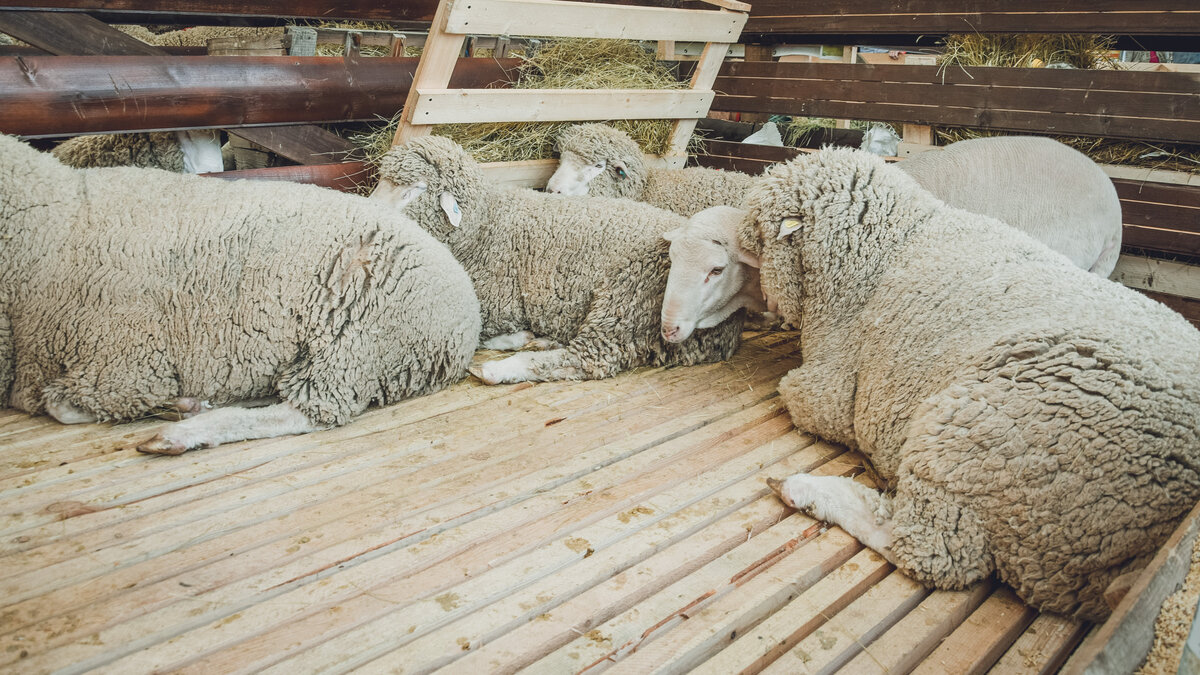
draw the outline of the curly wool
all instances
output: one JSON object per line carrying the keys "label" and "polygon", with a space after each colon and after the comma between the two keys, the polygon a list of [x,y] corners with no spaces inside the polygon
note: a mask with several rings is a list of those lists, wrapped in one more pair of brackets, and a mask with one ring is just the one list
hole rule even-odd
{"label": "curly wool", "polygon": [[67,166],[79,168],[118,167],[125,166],[161,169],[177,173],[184,172],[184,155],[175,132],[139,133],[85,136],[72,138],[60,144],[51,151],[54,157]]}
{"label": "curly wool", "polygon": [[[709,207],[723,205],[740,207],[745,193],[754,180],[752,176],[738,172],[696,167],[684,169],[660,169],[647,166],[641,149],[627,134],[605,124],[593,123],[567,127],[559,137],[557,144],[563,163],[571,162],[579,166],[587,166],[603,160],[607,163],[605,170],[588,183],[588,194],[592,196],[617,197],[639,201],[689,217]],[[617,173],[618,166],[625,172],[624,178]]]}
{"label": "curly wool", "polygon": [[[897,165],[922,186],[950,206],[990,216],[1027,233],[1070,259],[1077,266],[1107,278],[1119,258],[1122,235],[1121,204],[1111,180],[1095,162],[1075,149],[1047,137],[1006,137],[972,139],[956,142],[940,150],[922,153]],[[1048,174],[1040,167],[1053,167],[1053,174]]]}
{"label": "curly wool", "polygon": [[[526,189],[516,189],[488,182],[473,159],[451,140],[432,136],[413,140],[407,146],[393,149],[380,161],[379,177],[401,188],[424,182],[429,188],[406,207],[409,215],[450,248],[472,277],[481,304],[483,338],[525,330],[566,345],[563,362],[536,372],[537,379],[602,378],[636,366],[689,364],[727,359],[740,343],[741,314],[678,345],[661,339],[659,317],[669,267],[668,246],[660,233],[684,224],[683,217],[639,203],[616,199],[559,197]],[[455,196],[463,217],[458,227],[451,226],[440,202],[444,192]]]}
{"label": "curly wool", "polygon": [[797,427],[863,451],[895,489],[893,554],[907,573],[938,588],[960,588],[994,572],[1027,602],[1041,609],[1099,620],[1109,612],[1101,594],[1116,576],[1142,568],[1200,495],[1200,334],[1177,313],[1135,292],[1081,270],[1030,237],[989,218],[945,206],[898,169],[869,154],[846,150],[826,150],[772,168],[747,197],[750,211],[739,232],[742,246],[761,255],[762,286],[786,319],[800,324],[804,364],[781,380],[780,391]]}
{"label": "curly wool", "polygon": [[373,402],[384,403],[436,390],[463,377],[480,333],[478,306],[468,277],[444,247],[406,218],[361,198],[303,185],[222,180],[132,168],[74,170],[8,136],[0,136],[0,402],[36,414],[49,403],[68,402],[102,420],[131,419],[182,396],[219,402],[278,395],[319,425],[342,424]]}
{"label": "curly wool", "polygon": [[282,37],[287,29],[280,27],[243,27],[221,26],[199,26],[157,34],[139,25],[114,26],[128,35],[148,44],[161,47],[206,47],[209,40],[219,38],[237,38],[248,39],[274,37]]}

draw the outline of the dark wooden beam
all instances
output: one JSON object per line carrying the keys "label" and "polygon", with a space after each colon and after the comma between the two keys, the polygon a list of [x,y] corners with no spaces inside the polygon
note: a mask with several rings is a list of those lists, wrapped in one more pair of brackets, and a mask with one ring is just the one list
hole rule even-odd
{"label": "dark wooden beam", "polygon": [[751,15],[743,32],[743,39],[764,35],[860,34],[1023,33],[1094,33],[1136,35],[1200,35],[1200,9],[1193,0],[1094,0],[1084,3],[1073,0],[1007,0],[1001,3],[990,0],[838,0],[758,0],[752,4]]}
{"label": "dark wooden beam", "polygon": [[362,187],[371,185],[375,178],[375,168],[368,163],[356,161],[351,162],[280,167],[224,172],[205,175],[226,180],[237,180],[241,179],[273,181],[286,181],[316,185],[345,192],[358,192]]}
{"label": "dark wooden beam", "polygon": [[437,6],[437,0],[401,0],[389,2],[379,2],[375,0],[294,0],[286,3],[257,0],[238,1],[230,0],[47,0],[36,2],[0,1],[0,9],[51,10],[82,12],[139,13],[203,16],[282,17],[300,19],[353,19],[377,21],[430,21]]}
{"label": "dark wooden beam", "polygon": [[[330,154],[343,146],[324,142],[331,135],[318,127],[295,126],[276,129],[239,129],[252,126],[350,121],[372,121],[393,116],[405,101],[418,59],[365,58],[354,60],[319,57],[137,57],[129,56],[53,57],[0,57],[0,131],[30,137],[187,128],[226,128],[274,150],[287,150],[293,158],[306,163],[327,163],[341,158]],[[460,59],[450,86],[472,88],[506,84],[519,59]],[[288,143],[298,143],[310,150],[289,149]]]}

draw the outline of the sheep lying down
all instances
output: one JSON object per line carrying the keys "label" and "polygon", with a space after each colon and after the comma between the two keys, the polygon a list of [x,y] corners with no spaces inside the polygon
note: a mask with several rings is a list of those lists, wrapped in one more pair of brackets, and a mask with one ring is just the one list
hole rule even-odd
{"label": "sheep lying down", "polygon": [[994,573],[1035,608],[1098,620],[1110,613],[1102,594],[1115,577],[1143,568],[1200,495],[1200,332],[1166,306],[1081,269],[1026,235],[988,218],[944,205],[902,171],[865,152],[827,150],[772,168],[747,197],[748,214],[739,231],[741,246],[761,259],[761,285],[786,320],[801,322],[802,365],[784,377],[778,388],[797,428],[859,450],[869,458],[895,494],[883,495],[843,478],[796,475],[775,486],[785,502],[841,526],[916,579],[940,588],[959,589]]}
{"label": "sheep lying down", "polygon": [[[957,142],[939,150],[926,152],[896,164],[926,190],[950,205],[994,218],[1024,232],[1066,256],[1073,264],[1106,278],[1114,268],[1120,251],[1122,224],[1120,203],[1111,181],[1098,165],[1081,153],[1054,140],[1037,137],[992,137]],[[761,302],[758,275],[746,269],[746,262],[753,259],[736,246],[736,230],[745,213],[733,208],[713,207],[695,214],[684,228],[670,232],[672,267],[664,306],[663,331],[677,339],[686,339],[695,326],[708,325],[744,305],[753,312]],[[1054,167],[1054,181],[1030,167]],[[710,273],[721,268],[719,277]]]}
{"label": "sheep lying down", "polygon": [[741,313],[697,332],[688,341],[668,342],[660,334],[661,305],[669,264],[663,232],[683,225],[685,218],[647,205],[620,199],[557,196],[490,183],[464,149],[444,137],[424,137],[390,151],[380,163],[380,184],[372,197],[400,208],[450,248],[471,276],[481,305],[483,346],[496,349],[533,349],[484,365],[475,373],[487,383],[608,377],[637,366],[691,364],[727,359],[740,343]]}
{"label": "sheep lying down", "polygon": [[[366,199],[296,184],[224,181],[139,168],[74,170],[10,137],[0,135],[0,403],[32,413],[46,412],[64,423],[130,420],[167,406],[193,416],[170,426],[137,449],[166,455],[231,441],[311,431],[344,423],[374,402],[384,403],[433,391],[463,377],[478,341],[480,311],[468,277],[446,249],[409,220]],[[261,408],[226,407],[206,412],[202,400],[218,404],[265,397],[281,401]]]}

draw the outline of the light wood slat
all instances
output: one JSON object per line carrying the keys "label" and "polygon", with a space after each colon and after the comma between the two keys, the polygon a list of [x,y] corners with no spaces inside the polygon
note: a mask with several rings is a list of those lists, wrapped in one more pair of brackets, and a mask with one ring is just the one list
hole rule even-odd
{"label": "light wood slat", "polygon": [[425,122],[415,121],[413,116],[418,98],[418,88],[443,89],[449,85],[458,58],[462,52],[466,36],[446,33],[446,20],[453,7],[455,0],[441,0],[438,5],[409,91],[393,141],[393,145],[402,145],[415,138],[429,135],[433,129]]}
{"label": "light wood slat", "polygon": [[515,36],[602,38],[632,40],[670,40],[710,42],[736,42],[748,15],[738,12],[676,9],[595,3],[562,2],[555,0],[456,0],[448,16],[446,28],[447,33],[508,35]]}
{"label": "light wood slat", "polygon": [[804,546],[726,595],[687,613],[687,620],[673,625],[659,635],[629,647],[637,647],[632,653],[621,651],[614,655],[616,662],[609,673],[657,673],[686,671],[694,668],[744,632],[781,607],[792,597],[802,594],[862,549],[859,543],[839,528],[833,528],[811,543]]}
{"label": "light wood slat", "polygon": [[[747,644],[747,653],[732,663],[721,658],[738,647],[738,642],[703,666],[701,672],[718,673],[722,671],[711,666],[727,663],[731,666],[744,666],[755,670],[766,664],[765,673],[833,673],[842,667],[872,641],[910,611],[928,595],[928,590],[898,571],[892,571],[887,577],[869,589],[843,609],[827,612],[821,618],[832,617],[824,624],[796,643],[796,630],[790,637],[787,632],[788,619],[793,626],[801,625],[800,617],[805,617],[810,625],[814,625],[812,614],[794,614],[791,607],[804,600],[806,593],[765,622],[775,624],[785,639],[779,641],[779,648],[767,651],[771,643],[758,645],[746,635],[738,641]],[[795,645],[775,661],[770,660],[790,643]],[[747,660],[747,656],[762,655],[756,660]],[[883,565],[883,572],[892,569],[890,565]]]}
{"label": "light wood slat", "polygon": [[[145,584],[162,578],[160,602],[177,598],[178,589],[171,577],[180,569],[181,562],[194,559],[224,561],[202,575],[186,574],[194,595],[258,572],[245,548],[267,542],[257,555],[262,567],[281,566],[255,587],[260,589],[322,569],[322,560],[350,559],[370,548],[370,541],[391,541],[415,533],[433,534],[455,524],[457,520],[483,517],[519,500],[508,495],[543,490],[562,490],[562,483],[637,452],[647,440],[670,438],[669,426],[682,430],[698,428],[698,419],[720,419],[727,411],[739,409],[764,394],[750,390],[732,396],[719,387],[712,403],[695,408],[699,415],[681,415],[632,438],[625,438],[611,450],[578,452],[568,465],[554,465],[553,458],[561,452],[561,442],[540,444],[542,457],[520,446],[502,476],[516,472],[517,477],[544,466],[531,477],[501,486],[490,476],[486,462],[476,460],[483,468],[467,466],[453,482],[454,490],[435,499],[428,495],[442,483],[419,473],[370,488],[365,495],[385,494],[367,502],[351,493],[344,500],[350,510],[328,501],[313,500],[301,491],[295,501],[288,492],[284,503],[268,512],[281,514],[270,520],[253,514],[234,511],[176,530],[177,541],[167,537],[165,552],[107,574],[102,585],[93,580],[56,592],[68,608],[99,599],[130,582]],[[53,587],[59,575],[64,573],[64,563],[10,586],[16,591],[38,584]],[[188,539],[197,532],[220,531],[231,524],[248,521],[256,526],[188,547]],[[95,607],[79,616],[65,615],[60,621],[82,632],[103,618]],[[275,533],[295,531],[295,523],[303,523],[311,541],[299,559],[289,538]],[[151,610],[155,594],[143,587],[132,602],[139,611]],[[70,568],[90,564],[103,570],[109,566],[97,560],[103,550],[79,562],[71,561]],[[40,608],[44,616],[49,597],[29,604],[30,616]],[[115,551],[114,564],[123,561],[121,554],[138,556],[126,546]],[[390,512],[412,512],[409,521],[395,521]],[[481,434],[478,441],[463,441],[474,449],[487,442]],[[695,402],[684,398],[676,403],[684,409],[692,408]],[[67,639],[71,632],[61,628],[49,631]],[[600,409],[596,416],[608,418],[613,411]],[[639,428],[635,418],[627,418],[631,429]],[[422,510],[420,505],[441,503],[435,508]],[[225,552],[243,551],[230,560]],[[377,531],[381,524],[396,534]],[[486,489],[496,487],[475,497],[474,491]],[[302,556],[317,556],[317,560],[307,562]],[[238,602],[244,590],[232,594]],[[649,409],[648,417],[662,414]],[[422,485],[423,489],[414,491],[412,484]],[[565,421],[551,429],[570,425]],[[141,547],[159,545],[150,541]]]}
{"label": "light wood slat", "polygon": [[1121,255],[1113,272],[1110,276],[1111,279],[1130,287],[1193,298],[1200,298],[1200,267],[1175,262],[1128,255]]}
{"label": "light wood slat", "polygon": [[734,0],[699,0],[702,2],[734,11],[750,12],[752,5]]}
{"label": "light wood slat", "polygon": [[[365,536],[353,547],[321,553],[326,562],[301,560],[279,565],[279,552],[265,558],[267,572],[224,586],[97,632],[98,638],[80,640],[41,657],[31,657],[23,662],[31,667],[60,667],[63,661],[91,664],[102,655],[111,660],[117,645],[128,655],[116,662],[118,669],[140,671],[177,663],[185,654],[197,656],[231,644],[239,635],[256,632],[283,621],[298,619],[365,592],[396,602],[431,589],[432,585],[422,582],[423,569],[461,579],[463,574],[476,574],[529,548],[566,527],[576,527],[628,507],[673,477],[663,469],[684,460],[692,472],[739,450],[719,441],[725,434],[710,425],[697,430],[696,435],[646,447],[656,436],[623,434],[615,446],[622,458],[547,491],[525,490],[515,504],[448,529],[442,523],[453,525],[459,513],[470,515],[475,509],[458,505],[446,513],[422,513],[410,506],[384,507],[371,517],[384,519],[384,531]],[[195,573],[183,577],[203,590],[212,584]],[[596,462],[597,454],[584,452],[570,460]],[[322,546],[310,530],[302,530],[312,546]],[[605,499],[578,498],[594,489]],[[398,521],[389,514],[411,512],[413,516]],[[242,565],[253,565],[253,559],[239,554]],[[390,585],[379,585],[389,579],[399,579]],[[329,527],[347,526],[334,520]],[[380,548],[379,542],[399,542]],[[531,461],[544,467],[546,459]],[[338,561],[354,561],[338,568]]]}
{"label": "light wood slat", "polygon": [[299,649],[316,645],[318,640],[329,633],[331,622],[347,628],[347,615],[363,623],[323,645],[322,654],[335,660],[317,659],[309,652],[301,652],[288,668],[323,670],[359,666],[373,658],[393,652],[364,668],[364,673],[402,663],[407,670],[433,668],[461,655],[473,638],[458,626],[438,638],[408,644],[448,622],[517,624],[541,613],[539,606],[600,582],[710,522],[754,500],[760,493],[765,475],[782,474],[797,463],[784,461],[798,454],[810,459],[818,453],[806,453],[797,446],[811,447],[812,439],[788,432],[787,419],[773,418],[732,441],[753,448],[727,462],[650,498],[633,507],[582,528],[570,531],[526,554],[462,582],[438,590],[438,599],[453,593],[456,605],[450,609],[431,595],[407,605],[383,605],[368,595],[340,605],[338,614],[320,613],[298,623],[291,623],[234,650],[190,665],[184,672],[224,672],[234,667],[260,669]]}
{"label": "light wood slat", "polygon": [[[690,82],[690,88],[695,91],[709,91],[713,89],[713,85],[730,47],[729,43],[710,43],[705,46]],[[669,156],[681,156],[686,157],[688,145],[699,119],[691,118],[677,120],[668,143],[668,148],[665,154]]]}
{"label": "light wood slat", "polygon": [[1032,621],[1037,613],[1033,608],[1023,604],[1009,588],[1001,587],[990,596],[962,625],[955,629],[937,649],[915,668],[912,675],[940,675],[946,673],[955,673],[965,675],[980,675],[988,671]]}
{"label": "light wood slat", "polygon": [[994,666],[991,672],[1001,675],[1046,675],[1057,671],[1088,630],[1087,624],[1051,614],[1040,614]]}
{"label": "light wood slat", "polygon": [[982,582],[966,591],[934,591],[913,610],[845,666],[844,672],[865,675],[909,672],[986,599],[991,590],[990,582]]}
{"label": "light wood slat", "polygon": [[714,95],[712,91],[615,89],[607,90],[534,89],[488,90],[413,88],[417,95],[412,119],[413,123],[422,125],[485,122],[534,122],[677,118],[704,118]]}
{"label": "light wood slat", "polygon": [[[482,648],[477,656],[462,662],[482,666],[496,662],[505,663],[504,671],[526,666],[533,672],[574,672],[634,651],[644,642],[655,638],[690,620],[700,609],[734,593],[758,575],[777,569],[773,566],[796,550],[822,538],[823,525],[803,514],[793,513],[784,520],[797,535],[777,548],[764,550],[758,547],[761,537],[752,538],[743,546],[650,596],[602,623],[592,619],[588,607],[597,599],[606,607],[612,600],[612,595],[621,591],[622,585],[609,583],[598,594],[585,594],[587,602],[571,602],[569,608],[559,608],[550,614],[560,620],[560,629],[592,628],[584,637],[571,636],[571,642],[556,645],[550,654],[543,653],[540,625],[532,624]],[[817,475],[844,475],[862,470],[861,456],[848,452],[825,463],[811,473]],[[834,568],[862,547],[857,545],[832,564]],[[651,580],[638,580],[640,586]]]}

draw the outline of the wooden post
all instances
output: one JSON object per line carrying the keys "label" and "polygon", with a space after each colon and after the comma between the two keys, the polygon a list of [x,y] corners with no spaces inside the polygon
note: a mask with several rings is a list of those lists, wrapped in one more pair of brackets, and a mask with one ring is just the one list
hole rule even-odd
{"label": "wooden post", "polygon": [[[693,90],[705,91],[711,90],[726,55],[731,47],[726,43],[707,43],[694,72],[690,85]],[[699,119],[679,119],[675,123],[667,150],[664,157],[672,167],[681,168],[686,163],[688,143]]]}
{"label": "wooden post", "polygon": [[674,60],[676,49],[674,40],[661,40],[657,42],[657,47],[656,58],[659,60]]}
{"label": "wooden post", "polygon": [[431,125],[422,125],[412,119],[419,97],[418,90],[423,89],[445,89],[448,85],[466,36],[461,34],[450,34],[445,32],[446,21],[455,0],[442,0],[438,7],[425,42],[424,50],[413,79],[403,110],[402,117],[393,141],[393,145],[405,144],[411,139],[428,135],[433,131]]}
{"label": "wooden post", "polygon": [[[769,61],[774,61],[774,47],[771,45],[757,44],[747,44],[744,48],[744,60],[748,62]],[[740,117],[740,121],[753,123],[758,122],[765,122],[770,119],[770,114],[760,113],[742,113]]]}
{"label": "wooden post", "polygon": [[[842,62],[854,64],[857,60],[857,46],[844,46]],[[840,119],[836,121],[836,128],[843,129],[849,129],[851,120],[846,119]]]}

